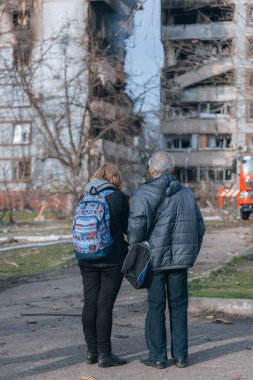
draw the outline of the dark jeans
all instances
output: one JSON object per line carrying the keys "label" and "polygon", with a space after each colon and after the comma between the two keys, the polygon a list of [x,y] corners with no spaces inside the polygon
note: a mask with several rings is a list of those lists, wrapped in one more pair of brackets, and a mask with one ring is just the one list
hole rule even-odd
{"label": "dark jeans", "polygon": [[149,358],[155,361],[167,361],[167,345],[166,322],[165,312],[166,308],[166,295],[168,303],[170,319],[171,345],[171,354],[174,359],[182,359],[186,360],[188,356],[188,342],[187,319],[188,298],[187,277],[187,268],[180,270],[175,270],[156,272],[152,273],[152,281],[148,288],[148,310],[145,325],[145,333],[146,343],[149,350]]}
{"label": "dark jeans", "polygon": [[83,281],[84,295],[84,305],[82,315],[82,320],[83,330],[88,351],[94,353],[111,353],[112,312],[114,304],[122,282],[123,276],[120,269],[90,268],[80,266]]}

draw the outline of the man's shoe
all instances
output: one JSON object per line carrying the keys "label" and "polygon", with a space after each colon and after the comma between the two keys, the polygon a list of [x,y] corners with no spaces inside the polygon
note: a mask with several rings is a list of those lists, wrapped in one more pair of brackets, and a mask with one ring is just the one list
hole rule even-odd
{"label": "man's shoe", "polygon": [[187,360],[181,359],[178,359],[174,360],[174,362],[176,366],[176,367],[180,368],[184,368],[187,367]]}
{"label": "man's shoe", "polygon": [[145,358],[147,359],[140,359],[140,362],[147,366],[151,366],[158,369],[163,369],[167,367],[168,365],[168,363],[166,362],[154,361],[149,358]]}
{"label": "man's shoe", "polygon": [[123,365],[127,363],[127,360],[121,358],[111,353],[107,353],[103,354],[103,353],[98,355],[98,366],[103,368],[115,366],[119,366]]}
{"label": "man's shoe", "polygon": [[97,363],[98,359],[98,354],[96,353],[89,352],[87,353],[86,362],[88,364],[93,364]]}

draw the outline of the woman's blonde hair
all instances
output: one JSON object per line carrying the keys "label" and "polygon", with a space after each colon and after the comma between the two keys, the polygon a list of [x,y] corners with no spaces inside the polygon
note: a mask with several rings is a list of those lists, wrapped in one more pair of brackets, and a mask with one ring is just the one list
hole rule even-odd
{"label": "woman's blonde hair", "polygon": [[109,163],[107,164],[102,164],[95,172],[92,178],[93,179],[103,179],[108,181],[111,183],[120,190],[121,190],[122,186],[122,177],[120,171],[116,165]]}

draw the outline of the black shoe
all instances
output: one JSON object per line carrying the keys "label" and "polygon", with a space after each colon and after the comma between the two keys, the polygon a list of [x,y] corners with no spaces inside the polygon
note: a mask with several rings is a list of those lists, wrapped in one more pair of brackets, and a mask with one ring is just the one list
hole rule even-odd
{"label": "black shoe", "polygon": [[127,363],[127,360],[121,358],[111,353],[107,353],[103,354],[103,353],[98,355],[98,366],[101,367],[105,368],[106,367],[118,366],[123,365]]}
{"label": "black shoe", "polygon": [[174,364],[175,362],[176,367],[180,368],[184,368],[187,367],[187,360],[181,359],[174,359]]}
{"label": "black shoe", "polygon": [[168,362],[166,361],[167,362],[158,361],[154,361],[149,358],[145,358],[147,359],[140,359],[140,362],[147,366],[151,366],[158,369],[163,369],[167,367],[168,366]]}
{"label": "black shoe", "polygon": [[89,364],[93,364],[97,363],[98,359],[98,355],[97,353],[87,352],[86,363]]}

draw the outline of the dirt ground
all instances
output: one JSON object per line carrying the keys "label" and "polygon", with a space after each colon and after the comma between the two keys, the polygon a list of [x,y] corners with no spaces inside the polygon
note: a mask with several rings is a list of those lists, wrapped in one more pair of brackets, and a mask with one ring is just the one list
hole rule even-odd
{"label": "dirt ground", "polygon": [[[120,368],[100,369],[96,366],[87,366],[84,362],[86,348],[84,343],[80,319],[82,307],[82,290],[81,277],[77,267],[69,267],[41,275],[6,284],[0,294],[0,305],[1,309],[0,320],[0,348],[1,380],[14,380],[25,379],[72,380],[80,379],[85,375],[92,375],[98,380],[117,379],[126,380],[130,378],[141,380],[157,380],[225,379],[236,380],[253,379],[253,329],[252,318],[229,318],[231,324],[216,324],[202,316],[191,316],[189,323],[189,367],[185,369],[178,369],[173,366],[163,370],[158,370],[144,366],[139,362],[139,358],[147,355],[144,337],[144,325],[146,306],[146,290],[134,291],[126,281],[123,284],[115,306],[112,340],[114,351],[128,359],[129,364]],[[239,222],[235,226],[211,228],[206,233],[201,251],[195,266],[190,272],[191,277],[220,264],[232,256],[244,251],[253,245],[252,222],[245,223]],[[168,353],[170,351],[168,338]]]}
{"label": "dirt ground", "polygon": [[224,227],[224,226],[208,228],[204,238],[202,247],[194,267],[189,270],[190,277],[199,273],[207,271],[225,262],[235,255],[243,253],[253,245],[253,224],[251,221],[243,222],[239,221],[234,225]]}

